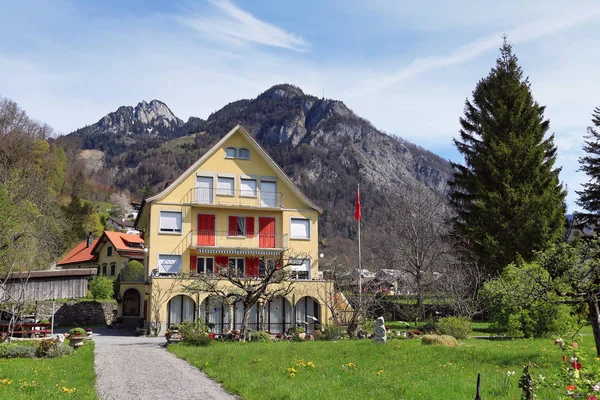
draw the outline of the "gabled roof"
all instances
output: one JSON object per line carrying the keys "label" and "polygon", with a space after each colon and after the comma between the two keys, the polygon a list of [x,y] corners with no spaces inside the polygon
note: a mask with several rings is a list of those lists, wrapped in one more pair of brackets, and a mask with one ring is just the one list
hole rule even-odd
{"label": "gabled roof", "polygon": [[[319,207],[314,203],[295,185],[291,179],[272,158],[267,152],[246,129],[243,125],[238,124],[230,131],[209,150],[199,159],[176,179],[173,183],[169,185],[161,192],[142,201],[142,211],[146,203],[161,199],[168,194],[193,173],[220,148],[228,140],[238,131],[245,136],[249,143],[257,152],[273,169],[281,180],[309,207],[315,210],[319,213],[323,213],[323,209]],[[140,211],[134,225],[136,226],[142,214]]]}
{"label": "gabled roof", "polygon": [[63,265],[75,263],[88,262],[95,261],[97,258],[96,254],[94,254],[93,250],[100,239],[95,239],[90,246],[87,246],[87,240],[80,243],[72,250],[62,259],[56,265]]}
{"label": "gabled roof", "polygon": [[95,252],[96,248],[103,239],[105,237],[112,243],[116,250],[120,252],[123,251],[132,252],[139,253],[137,252],[143,253],[143,248],[136,249],[128,246],[128,242],[129,243],[140,245],[144,245],[144,240],[140,236],[136,234],[128,234],[117,232],[108,231],[104,231],[102,236],[99,239],[95,246],[93,251]]}
{"label": "gabled roof", "polygon": [[121,226],[126,227],[133,227],[133,222],[129,220],[125,219],[116,218],[111,216],[111,217],[108,218],[114,223]]}

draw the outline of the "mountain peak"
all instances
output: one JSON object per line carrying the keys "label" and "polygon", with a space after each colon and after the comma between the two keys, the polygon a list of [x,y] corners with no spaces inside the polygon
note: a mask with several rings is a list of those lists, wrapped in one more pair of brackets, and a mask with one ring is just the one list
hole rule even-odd
{"label": "mountain peak", "polygon": [[258,99],[267,98],[275,100],[282,98],[287,98],[291,99],[295,98],[304,97],[305,94],[300,87],[290,84],[285,83],[283,84],[278,84],[273,86],[258,96]]}

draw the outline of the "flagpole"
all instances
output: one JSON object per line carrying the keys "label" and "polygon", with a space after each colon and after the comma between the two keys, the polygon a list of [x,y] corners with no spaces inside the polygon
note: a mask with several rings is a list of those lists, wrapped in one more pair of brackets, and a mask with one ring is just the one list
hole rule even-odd
{"label": "flagpole", "polygon": [[[362,282],[361,249],[361,241],[360,216],[357,220],[358,228],[358,265],[359,269],[358,273],[359,299],[359,310],[361,310],[362,304]],[[359,184],[357,184],[357,200],[360,208],[360,191]]]}

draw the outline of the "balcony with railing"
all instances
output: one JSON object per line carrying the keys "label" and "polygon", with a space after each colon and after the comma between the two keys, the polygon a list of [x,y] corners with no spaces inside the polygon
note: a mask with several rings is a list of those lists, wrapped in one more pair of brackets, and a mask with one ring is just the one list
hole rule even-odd
{"label": "balcony with railing", "polygon": [[284,200],[283,193],[279,192],[271,192],[247,189],[245,190],[237,190],[226,188],[191,188],[182,200],[183,204],[200,205],[233,206],[238,207],[278,208],[284,207]]}
{"label": "balcony with railing", "polygon": [[251,235],[243,236],[230,234],[233,232],[210,230],[198,230],[189,232],[188,237],[189,247],[200,252],[213,252],[236,251],[251,254],[274,254],[282,251],[288,248],[288,235],[275,234],[269,233],[260,233],[256,235]]}

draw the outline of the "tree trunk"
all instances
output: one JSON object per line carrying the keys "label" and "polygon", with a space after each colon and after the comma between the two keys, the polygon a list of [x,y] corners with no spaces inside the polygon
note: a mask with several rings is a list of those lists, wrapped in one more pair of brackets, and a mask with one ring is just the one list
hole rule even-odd
{"label": "tree trunk", "polygon": [[242,323],[240,331],[240,340],[243,341],[247,341],[249,337],[249,323],[251,307],[244,303],[243,306],[243,314]]}
{"label": "tree trunk", "polygon": [[589,317],[590,323],[592,327],[598,356],[600,357],[600,308],[598,304],[598,299],[596,295],[592,294],[590,299],[588,300],[589,312]]}

